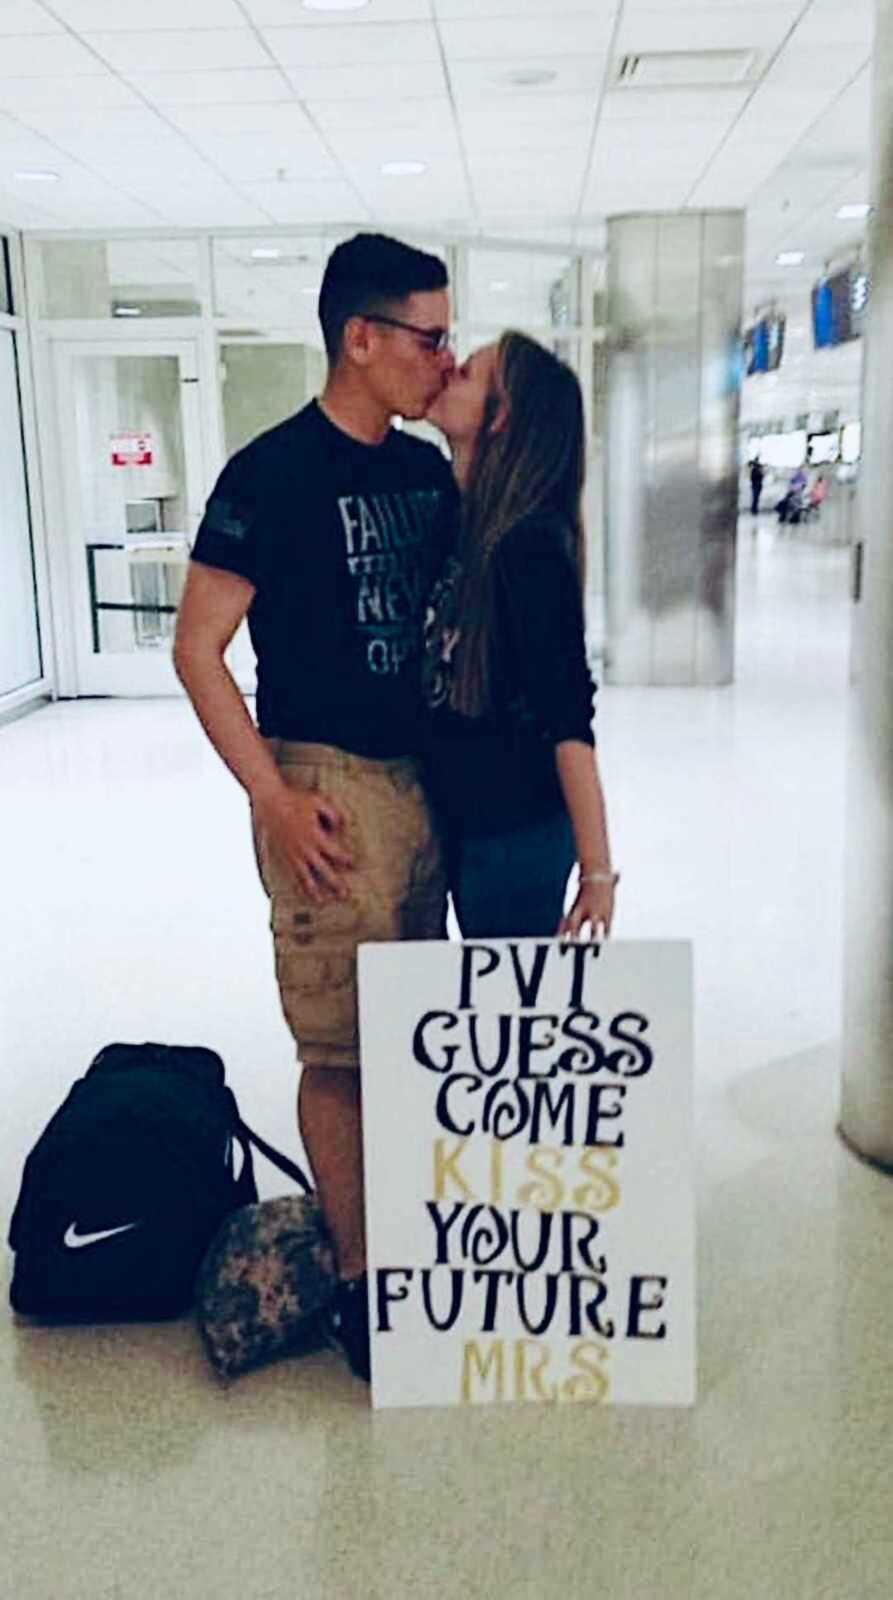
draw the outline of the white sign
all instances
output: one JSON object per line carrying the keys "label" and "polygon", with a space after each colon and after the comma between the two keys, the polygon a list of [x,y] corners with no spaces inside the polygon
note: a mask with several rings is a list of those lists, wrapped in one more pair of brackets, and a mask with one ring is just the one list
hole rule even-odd
{"label": "white sign", "polygon": [[692,1167],[692,962],[688,943],[609,942],[601,946],[526,940],[364,945],[359,954],[362,1080],[374,1407],[473,1405],[519,1401],[692,1404],[695,1397],[694,1213]]}
{"label": "white sign", "polygon": [[149,466],[153,464],[154,450],[152,433],[127,431],[110,435],[110,463],[115,466]]}

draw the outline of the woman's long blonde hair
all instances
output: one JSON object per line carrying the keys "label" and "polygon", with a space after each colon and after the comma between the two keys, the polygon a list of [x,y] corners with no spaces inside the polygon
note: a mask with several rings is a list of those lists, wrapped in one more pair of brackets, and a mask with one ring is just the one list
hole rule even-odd
{"label": "woman's long blonde hair", "polygon": [[[452,694],[453,707],[467,715],[479,715],[489,707],[491,680],[490,661],[494,606],[494,555],[503,536],[522,520],[545,510],[566,524],[573,534],[573,551],[582,592],[585,570],[585,533],[581,508],[585,476],[585,432],[583,403],[579,382],[571,368],[536,341],[516,331],[506,331],[498,341],[494,388],[487,400],[484,418],[463,494],[459,612],[460,630]],[[507,406],[507,420],[498,432],[490,429],[502,405]]]}

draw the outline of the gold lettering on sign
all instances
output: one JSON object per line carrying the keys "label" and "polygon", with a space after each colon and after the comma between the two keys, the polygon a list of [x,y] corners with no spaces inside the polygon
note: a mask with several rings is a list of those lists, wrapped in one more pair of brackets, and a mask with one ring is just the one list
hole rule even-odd
{"label": "gold lettering on sign", "polygon": [[[604,1403],[610,1396],[610,1376],[606,1366],[610,1352],[608,1347],[592,1340],[573,1342],[569,1348],[571,1375],[562,1382],[547,1382],[545,1376],[554,1352],[550,1346],[536,1339],[524,1338],[507,1342],[500,1337],[487,1345],[471,1340],[464,1345],[460,1400],[464,1405],[501,1403],[505,1401],[544,1403]],[[507,1381],[513,1384],[513,1393],[507,1390]]]}
{"label": "gold lettering on sign", "polygon": [[611,1152],[586,1150],[579,1161],[580,1169],[592,1182],[577,1187],[573,1194],[573,1203],[579,1209],[590,1213],[601,1214],[614,1208],[620,1203],[621,1195],[619,1184],[611,1171],[604,1171],[605,1167],[610,1169],[616,1167],[619,1158]]}
{"label": "gold lettering on sign", "polygon": [[484,1397],[489,1400],[503,1401],[505,1392],[505,1362],[504,1341],[500,1339],[491,1342],[489,1349],[484,1355],[477,1341],[467,1341],[464,1347],[461,1396],[463,1404],[472,1404],[478,1396],[472,1391],[475,1378],[482,1384],[487,1382],[491,1368],[495,1369],[496,1394]]}
{"label": "gold lettering on sign", "polygon": [[[556,1384],[545,1386],[542,1375],[549,1364],[551,1353],[550,1347],[534,1339],[518,1339],[515,1344],[515,1400],[524,1401],[528,1398],[526,1380],[528,1375],[534,1392],[532,1397],[537,1401],[552,1403],[558,1399]],[[530,1353],[531,1365],[528,1373],[528,1352]]]}
{"label": "gold lettering on sign", "polygon": [[474,1193],[465,1180],[457,1165],[469,1143],[468,1139],[461,1139],[449,1155],[446,1150],[447,1140],[437,1139],[434,1145],[434,1198],[439,1201],[447,1197],[447,1179],[452,1179],[463,1199],[474,1200]]}
{"label": "gold lettering on sign", "polygon": [[546,1147],[534,1147],[528,1154],[525,1162],[527,1171],[543,1181],[524,1184],[517,1192],[517,1203],[522,1206],[529,1205],[543,1212],[557,1212],[563,1200],[564,1187],[557,1174],[561,1170],[564,1159],[563,1151]]}
{"label": "gold lettering on sign", "polygon": [[504,1154],[504,1147],[501,1141],[495,1140],[491,1142],[491,1192],[490,1201],[493,1206],[500,1206],[503,1202]]}

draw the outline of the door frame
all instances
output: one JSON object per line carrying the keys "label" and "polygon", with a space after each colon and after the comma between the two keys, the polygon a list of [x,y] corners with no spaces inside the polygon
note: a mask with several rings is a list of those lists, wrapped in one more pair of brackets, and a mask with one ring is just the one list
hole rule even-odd
{"label": "door frame", "polygon": [[200,388],[200,350],[195,332],[122,338],[117,332],[113,336],[65,337],[51,338],[48,353],[55,399],[53,452],[56,461],[60,535],[51,543],[51,568],[55,568],[56,616],[61,639],[59,692],[63,697],[118,696],[136,697],[178,695],[182,692],[168,652],[153,654],[96,653],[93,648],[89,586],[84,550],[79,462],[69,443],[74,435],[75,397],[72,364],[77,357],[153,356],[177,358],[180,366],[180,415],[183,439],[187,512],[185,532],[191,541],[201,515],[207,481]]}

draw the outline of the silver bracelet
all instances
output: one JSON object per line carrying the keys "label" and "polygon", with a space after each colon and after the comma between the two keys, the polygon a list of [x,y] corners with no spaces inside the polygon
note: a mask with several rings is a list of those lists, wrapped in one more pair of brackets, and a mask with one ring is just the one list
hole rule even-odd
{"label": "silver bracelet", "polygon": [[601,872],[597,871],[588,873],[580,873],[579,881],[581,884],[586,883],[606,883],[616,888],[620,880],[620,872]]}

